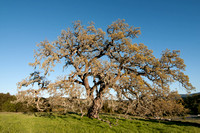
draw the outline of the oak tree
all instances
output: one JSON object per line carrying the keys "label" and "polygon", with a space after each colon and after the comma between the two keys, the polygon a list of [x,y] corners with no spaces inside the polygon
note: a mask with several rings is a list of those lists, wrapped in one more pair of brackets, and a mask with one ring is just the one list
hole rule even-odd
{"label": "oak tree", "polygon": [[[127,100],[131,101],[130,104],[133,104],[139,107],[145,102],[149,104],[153,101],[152,99],[156,97],[165,97],[169,95],[170,91],[170,83],[175,82],[180,82],[185,89],[189,91],[195,88],[189,83],[189,77],[184,74],[185,67],[184,60],[180,58],[180,52],[177,50],[170,51],[168,49],[162,52],[161,58],[157,58],[153,55],[153,51],[148,49],[144,44],[133,43],[134,39],[140,35],[140,28],[136,27],[130,26],[123,20],[117,20],[117,21],[108,26],[106,31],[104,31],[100,28],[97,29],[92,22],[87,26],[83,26],[80,21],[73,22],[73,28],[65,30],[62,30],[61,34],[56,41],[50,42],[46,40],[39,43],[34,55],[35,61],[29,64],[36,70],[18,84],[19,94],[18,98],[26,98],[28,95],[32,97],[29,101],[37,104],[40,110],[45,109],[45,101],[40,98],[43,91],[53,97],[57,97],[59,92],[59,97],[66,96],[70,96],[73,98],[81,97],[82,92],[86,92],[84,97],[92,102],[88,110],[87,116],[91,118],[97,118],[103,102],[103,97],[111,90],[116,93],[118,100]],[[49,75],[54,69],[55,65],[59,63],[62,64],[64,68],[72,68],[70,74],[60,78],[54,82],[47,80]],[[22,92],[22,86],[27,87],[31,85],[36,85],[37,82],[38,87],[36,88],[32,87]],[[79,91],[80,87],[84,91]]]}

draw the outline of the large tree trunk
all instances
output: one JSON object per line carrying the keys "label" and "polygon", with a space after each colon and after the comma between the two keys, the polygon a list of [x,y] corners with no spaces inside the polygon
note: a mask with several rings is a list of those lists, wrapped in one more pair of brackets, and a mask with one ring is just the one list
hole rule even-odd
{"label": "large tree trunk", "polygon": [[105,90],[108,89],[108,86],[102,85],[101,86],[99,91],[97,91],[97,96],[93,101],[93,103],[91,107],[89,108],[87,116],[90,118],[98,118],[100,110],[101,110],[103,102],[103,95]]}
{"label": "large tree trunk", "polygon": [[93,101],[93,103],[91,107],[89,108],[87,116],[90,118],[98,118],[100,110],[102,107],[102,97],[96,97]]}

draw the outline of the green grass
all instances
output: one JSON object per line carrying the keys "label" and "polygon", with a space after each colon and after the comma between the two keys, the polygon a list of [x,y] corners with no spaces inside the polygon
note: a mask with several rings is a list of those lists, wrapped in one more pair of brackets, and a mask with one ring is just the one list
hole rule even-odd
{"label": "green grass", "polygon": [[111,128],[108,123],[98,120],[94,119],[90,119],[86,117],[81,118],[79,115],[73,114],[50,116],[35,117],[34,115],[30,115],[19,113],[0,113],[0,132],[3,133],[67,133],[65,132],[74,133],[85,133],[85,132],[89,133],[93,133],[97,132],[104,133],[114,132],[125,133],[129,133],[133,132],[138,133],[153,132],[154,133],[159,132],[170,133],[168,132],[179,133],[188,132],[195,133],[199,133],[200,129],[199,124],[194,124],[187,122],[165,122],[141,119],[137,119],[135,118],[128,120],[129,119],[120,118],[117,122],[114,118],[106,116],[100,116],[105,119],[108,118],[113,124]]}

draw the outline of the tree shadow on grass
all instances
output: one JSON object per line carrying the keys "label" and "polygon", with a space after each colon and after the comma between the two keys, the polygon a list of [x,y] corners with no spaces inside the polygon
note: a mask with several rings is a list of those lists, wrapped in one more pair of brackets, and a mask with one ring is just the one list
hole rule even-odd
{"label": "tree shadow on grass", "polygon": [[200,124],[199,123],[191,122],[177,121],[167,121],[161,120],[147,119],[149,120],[145,119],[136,119],[139,120],[148,122],[161,123],[166,125],[170,125],[185,126],[191,126],[200,127]]}
{"label": "tree shadow on grass", "polygon": [[48,112],[36,112],[34,113],[33,113],[35,117],[42,117],[46,118],[55,119],[56,117],[56,115],[55,115],[51,112],[46,113]]}
{"label": "tree shadow on grass", "polygon": [[78,119],[79,115],[80,116],[82,115],[74,112],[70,112],[59,114],[61,113],[47,112],[35,112],[33,113],[35,117],[39,117],[52,118],[52,119],[55,118],[64,118],[62,119],[70,117],[76,119]]}
{"label": "tree shadow on grass", "polygon": [[[81,118],[81,115],[77,113],[73,112],[68,112],[68,113],[60,115],[52,113],[37,113],[37,115],[35,114],[36,117],[43,117],[53,119],[59,118],[65,121],[67,121],[66,117],[67,118],[69,118],[80,121],[82,119],[84,119],[85,122],[89,122],[90,125],[91,123],[91,121],[87,121],[91,119],[87,118],[89,119],[85,119],[86,117]],[[180,121],[176,120],[178,121],[167,121],[161,120],[149,119],[133,118],[133,119],[147,122],[160,123],[167,125],[171,125],[184,126],[191,126],[200,127],[200,123],[190,122]],[[105,116],[101,117],[104,119],[107,119],[113,121],[115,118],[107,116]],[[126,121],[126,119],[122,118],[117,118],[117,119],[122,121]]]}

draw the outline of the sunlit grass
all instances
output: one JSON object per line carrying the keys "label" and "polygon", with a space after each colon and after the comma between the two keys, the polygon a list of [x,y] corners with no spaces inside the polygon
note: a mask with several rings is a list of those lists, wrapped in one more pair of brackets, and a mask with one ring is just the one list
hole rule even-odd
{"label": "sunlit grass", "polygon": [[133,132],[142,132],[140,133],[149,132],[167,132],[165,133],[174,132],[181,132],[179,133],[186,132],[196,133],[200,132],[200,127],[197,126],[199,125],[194,125],[187,123],[165,122],[153,121],[141,119],[130,119],[118,118],[118,121],[117,121],[111,117],[105,116],[107,117],[100,116],[104,119],[107,119],[113,123],[111,127],[108,123],[98,120],[94,119],[90,119],[86,117],[81,118],[80,116],[75,114],[59,115],[46,116],[36,117],[32,114],[32,115],[23,114],[19,113],[0,113],[0,132],[5,133],[67,133],[65,132],[73,133],[83,133],[87,132],[92,133],[99,132],[103,133],[106,132],[122,132],[126,133]]}

